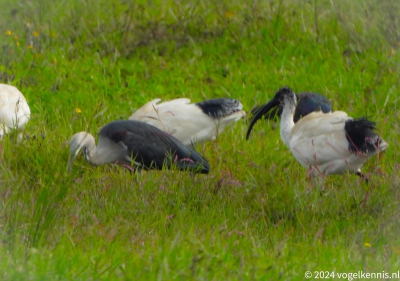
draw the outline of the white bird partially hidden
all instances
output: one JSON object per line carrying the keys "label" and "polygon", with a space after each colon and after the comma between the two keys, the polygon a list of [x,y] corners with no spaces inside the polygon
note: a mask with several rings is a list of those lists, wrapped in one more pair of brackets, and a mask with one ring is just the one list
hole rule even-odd
{"label": "white bird partially hidden", "polygon": [[220,133],[230,124],[246,116],[246,112],[242,110],[243,106],[238,100],[227,98],[212,99],[197,103],[190,103],[190,99],[184,98],[180,98],[158,104],[162,99],[155,99],[147,103],[130,116],[129,119],[141,121],[152,125],[170,134],[187,146],[197,143],[203,142],[207,140],[215,140]]}
{"label": "white bird partially hidden", "polygon": [[[30,117],[31,112],[27,102],[25,98],[21,92],[15,87],[10,85],[4,84],[0,84],[0,138],[4,137],[4,134],[8,133],[13,129],[18,129],[22,131],[27,123]],[[22,133],[18,133],[18,140],[22,139]]]}
{"label": "white bird partially hidden", "polygon": [[301,119],[296,124],[292,121],[297,101],[295,95],[289,87],[283,87],[276,93],[274,98],[269,102],[261,107],[254,117],[250,124],[247,134],[247,139],[255,123],[260,118],[273,107],[283,104],[283,110],[280,125],[280,134],[282,140],[290,150],[299,163],[308,169],[308,174],[314,176],[320,175],[325,176],[332,174],[342,174],[348,171],[356,174],[367,180],[366,176],[362,174],[360,168],[367,162],[369,158],[388,148],[388,144],[378,135],[374,132],[375,128],[375,123],[370,121],[365,118],[354,119],[350,117],[344,111],[335,111],[331,113],[315,112],[309,114]]}

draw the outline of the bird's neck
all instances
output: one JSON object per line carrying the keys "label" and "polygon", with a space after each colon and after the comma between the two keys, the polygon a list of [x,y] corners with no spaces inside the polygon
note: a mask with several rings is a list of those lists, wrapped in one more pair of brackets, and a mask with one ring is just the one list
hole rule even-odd
{"label": "bird's neck", "polygon": [[97,147],[93,146],[85,155],[87,161],[94,165],[101,165],[107,163],[113,163],[126,164],[130,165],[132,161],[130,153],[126,145],[122,142],[116,143],[108,138],[100,135],[99,140]]}
{"label": "bird's neck", "polygon": [[291,102],[290,103],[286,103],[283,108],[280,124],[280,133],[282,141],[283,141],[286,145],[290,150],[290,144],[289,146],[291,132],[295,124],[294,125],[293,117],[295,110],[295,103]]}
{"label": "bird's neck", "polygon": [[84,155],[87,162],[92,163],[90,164],[98,165],[97,160],[96,162],[96,157],[93,156],[96,154],[96,148],[95,146],[91,148],[87,147],[84,147],[83,150]]}

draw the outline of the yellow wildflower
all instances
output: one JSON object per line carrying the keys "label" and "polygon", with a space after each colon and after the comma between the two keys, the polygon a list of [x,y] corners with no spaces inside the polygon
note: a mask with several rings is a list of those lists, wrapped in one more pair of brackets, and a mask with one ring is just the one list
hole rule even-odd
{"label": "yellow wildflower", "polygon": [[28,45],[26,46],[30,49],[33,49],[33,46],[32,45]]}
{"label": "yellow wildflower", "polygon": [[55,64],[57,63],[57,59],[55,57],[53,60],[54,65]]}
{"label": "yellow wildflower", "polygon": [[365,245],[363,246],[367,247],[371,247],[371,244],[367,242],[363,244]]}
{"label": "yellow wildflower", "polygon": [[80,114],[81,113],[81,109],[80,108],[76,108],[76,110],[75,110],[77,114]]}
{"label": "yellow wildflower", "polygon": [[394,253],[395,251],[397,255],[400,255],[400,249],[394,246],[392,246],[392,247],[394,251]]}
{"label": "yellow wildflower", "polygon": [[11,32],[13,31],[7,30],[5,34],[9,36],[13,33]]}
{"label": "yellow wildflower", "polygon": [[33,34],[33,36],[38,37],[39,37],[39,33],[36,31],[34,31]]}
{"label": "yellow wildflower", "polygon": [[18,39],[18,36],[16,35],[15,34],[14,39]]}
{"label": "yellow wildflower", "polygon": [[20,44],[17,40],[16,44],[19,48]]}
{"label": "yellow wildflower", "polygon": [[226,11],[224,15],[225,18],[229,19],[233,17],[234,15],[235,14],[231,11]]}

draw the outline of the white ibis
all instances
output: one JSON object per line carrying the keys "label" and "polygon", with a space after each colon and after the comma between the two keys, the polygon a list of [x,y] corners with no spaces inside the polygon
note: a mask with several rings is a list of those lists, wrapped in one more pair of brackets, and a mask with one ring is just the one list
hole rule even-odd
{"label": "white ibis", "polygon": [[114,121],[104,126],[99,133],[99,142],[97,148],[95,142],[94,137],[88,133],[84,132],[77,133],[71,138],[70,143],[71,158],[68,167],[68,171],[71,168],[73,161],[82,148],[86,160],[94,165],[99,165],[107,163],[116,163],[124,165],[129,165],[134,164],[136,168],[146,170],[155,169],[159,170],[164,167],[169,168],[174,165],[181,170],[189,170],[202,173],[208,173],[210,168],[206,160],[194,150],[185,146],[175,138],[167,133],[153,126],[139,121],[131,120]]}
{"label": "white ibis", "polygon": [[[8,133],[13,129],[18,129],[22,131],[27,123],[30,117],[31,112],[26,100],[22,93],[15,87],[10,85],[4,84],[0,84],[0,120],[1,124],[0,129],[0,138],[4,137],[4,134]],[[18,134],[18,139],[22,139],[22,133]]]}
{"label": "white ibis", "polygon": [[[327,113],[332,112],[332,105],[329,99],[322,95],[317,93],[311,92],[304,92],[295,94],[298,102],[297,103],[293,119],[295,123],[301,118],[307,115],[312,112],[318,111],[322,111],[323,113]],[[278,106],[263,114],[264,118],[268,119],[272,119],[276,116],[280,117],[282,113],[283,109],[283,104],[280,103]],[[258,110],[260,109],[260,105],[251,110],[254,116],[256,115]]]}
{"label": "white ibis", "polygon": [[147,103],[130,116],[129,120],[136,120],[145,122],[167,132],[187,146],[196,142],[200,143],[206,140],[214,140],[224,130],[226,126],[244,117],[247,114],[242,110],[243,106],[238,100],[227,98],[212,99],[193,104],[190,103],[190,99],[184,98],[181,98],[157,104],[162,99],[155,99]]}
{"label": "white ibis", "polygon": [[261,116],[276,106],[283,105],[283,110],[280,123],[280,133],[282,141],[285,143],[299,163],[308,169],[308,174],[314,176],[319,175],[326,176],[330,174],[342,174],[348,171],[356,174],[367,180],[367,178],[362,174],[360,169],[367,161],[371,157],[379,152],[387,149],[388,145],[381,137],[374,132],[375,127],[375,123],[370,121],[365,118],[354,119],[350,117],[343,111],[337,111],[325,114],[321,112],[313,112],[302,118],[295,124],[293,120],[297,100],[295,95],[289,87],[283,87],[277,92],[272,100],[262,106],[252,120],[248,129],[246,138],[247,140],[254,125]]}

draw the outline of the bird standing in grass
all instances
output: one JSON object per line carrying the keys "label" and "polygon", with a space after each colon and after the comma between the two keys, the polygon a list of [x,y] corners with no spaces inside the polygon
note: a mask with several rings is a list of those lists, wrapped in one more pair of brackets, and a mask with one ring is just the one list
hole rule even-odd
{"label": "bird standing in grass", "polygon": [[326,176],[330,174],[342,174],[348,171],[356,174],[367,180],[367,178],[362,174],[360,169],[367,161],[371,157],[379,152],[387,149],[388,145],[381,137],[374,132],[375,128],[375,123],[370,121],[365,118],[354,119],[350,117],[343,111],[336,111],[331,113],[325,114],[321,112],[313,112],[302,118],[295,125],[293,118],[296,107],[297,100],[296,96],[289,87],[283,87],[277,92],[272,100],[261,107],[250,123],[246,138],[247,140],[255,123],[266,113],[272,108],[281,105],[283,106],[283,110],[280,123],[280,133],[282,141],[285,143],[299,163],[308,169],[308,175],[316,176],[319,175]]}
{"label": "bird standing in grass", "polygon": [[[295,110],[293,120],[295,124],[300,118],[304,117],[309,114],[316,111],[322,111],[323,113],[327,113],[332,112],[332,105],[329,99],[322,95],[317,93],[311,92],[304,92],[296,94],[297,102]],[[273,108],[269,111],[264,113],[262,116],[267,119],[272,119],[276,116],[281,117],[283,109],[283,104],[279,104],[277,107]],[[253,116],[257,114],[257,112],[260,108],[260,106],[256,106],[252,111]]]}
{"label": "bird standing in grass", "polygon": [[[4,134],[8,133],[13,129],[18,129],[22,131],[29,120],[31,112],[27,102],[25,98],[21,92],[15,87],[10,85],[4,84],[0,84],[0,123],[1,121],[0,130],[0,138],[4,137]],[[18,133],[18,140],[21,140],[22,136],[22,133]]]}
{"label": "bird standing in grass", "polygon": [[82,148],[86,160],[94,165],[99,165],[107,163],[117,163],[125,166],[133,164],[136,168],[147,170],[153,169],[160,170],[164,167],[169,168],[173,166],[181,170],[189,170],[202,173],[208,173],[210,168],[206,160],[194,150],[185,146],[172,136],[151,125],[139,121],[131,120],[122,120],[109,123],[102,128],[99,134],[99,142],[97,148],[95,142],[94,137],[88,133],[82,132],[75,134],[70,141],[70,149],[71,155],[68,167],[69,171],[74,159]]}
{"label": "bird standing in grass", "polygon": [[193,104],[190,103],[190,99],[184,98],[181,98],[157,104],[162,99],[154,99],[143,106],[130,116],[129,120],[138,120],[152,125],[170,134],[187,146],[191,145],[196,142],[200,143],[207,140],[214,140],[224,130],[226,126],[246,116],[246,112],[242,110],[243,106],[238,100],[227,98],[212,99]]}

